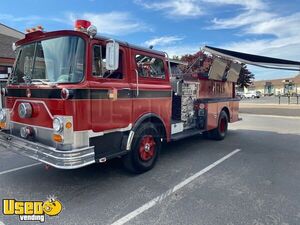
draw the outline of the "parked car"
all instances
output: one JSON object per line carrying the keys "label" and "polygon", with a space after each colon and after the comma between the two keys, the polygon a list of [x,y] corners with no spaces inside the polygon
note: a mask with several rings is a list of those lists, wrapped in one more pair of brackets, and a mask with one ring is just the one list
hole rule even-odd
{"label": "parked car", "polygon": [[259,98],[263,96],[263,95],[260,91],[256,91],[256,98]]}
{"label": "parked car", "polygon": [[260,98],[261,97],[260,93],[259,93],[256,91],[251,91],[244,93],[242,96],[242,98]]}
{"label": "parked car", "polygon": [[241,98],[243,98],[243,94],[245,93],[238,91],[236,93],[236,97]]}

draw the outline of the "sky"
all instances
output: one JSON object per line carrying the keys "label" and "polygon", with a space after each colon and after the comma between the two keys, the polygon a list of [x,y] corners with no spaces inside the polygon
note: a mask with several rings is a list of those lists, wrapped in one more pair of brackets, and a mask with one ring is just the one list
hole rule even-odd
{"label": "sky", "polygon": [[[142,0],[46,0],[15,0],[13,1],[2,1],[0,9],[0,22],[23,32],[27,29],[41,24],[47,31],[66,29],[73,29],[75,19],[88,19],[97,27],[99,34],[147,47],[153,45],[154,49],[166,51],[170,56],[188,54],[197,52],[202,46],[207,45],[249,53],[300,61],[300,0],[287,1],[273,0]],[[255,75],[257,80],[281,78],[295,76],[298,72],[293,72],[263,69],[255,67],[248,67]]]}

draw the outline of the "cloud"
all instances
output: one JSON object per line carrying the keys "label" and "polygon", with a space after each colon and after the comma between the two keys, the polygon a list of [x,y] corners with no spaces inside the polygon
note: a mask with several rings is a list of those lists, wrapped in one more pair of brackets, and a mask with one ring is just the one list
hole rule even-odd
{"label": "cloud", "polygon": [[38,24],[36,23],[40,23],[43,19],[42,17],[34,15],[28,16],[14,16],[10,14],[0,14],[0,21],[4,21],[6,24],[10,24],[13,25],[22,23],[23,24],[27,27],[33,26]]}
{"label": "cloud", "polygon": [[267,5],[263,1],[259,0],[252,0],[248,1],[242,0],[162,0],[158,1],[140,0],[134,0],[135,3],[142,6],[147,9],[158,11],[162,11],[169,17],[173,19],[177,19],[180,17],[188,18],[197,17],[205,15],[205,8],[209,5],[215,5],[219,6],[226,5],[238,5],[242,7],[246,10],[251,10],[264,9]]}
{"label": "cloud", "polygon": [[97,27],[99,32],[102,33],[112,35],[116,35],[120,36],[141,31],[148,31],[152,29],[150,27],[145,24],[133,18],[129,13],[125,12],[120,12],[98,13],[87,13],[89,12],[81,14],[71,13],[69,13],[67,17],[69,21],[73,23],[75,20],[79,18],[86,19],[90,21]]}
{"label": "cloud", "polygon": [[197,17],[204,14],[203,13],[202,9],[200,6],[199,1],[195,0],[170,0],[152,1],[138,0],[134,0],[135,3],[140,5],[147,9],[150,9],[158,11],[164,11],[166,15],[175,19],[177,19],[180,17]]}
{"label": "cloud", "polygon": [[66,24],[66,18],[62,16],[62,17],[51,16],[47,17],[39,16],[35,15],[23,16],[16,16],[9,14],[1,14],[0,12],[0,19],[1,23],[5,23],[7,25],[15,28],[21,30],[19,31],[24,31],[28,28],[35,27],[38,25],[46,25],[50,23],[55,23]]}
{"label": "cloud", "polygon": [[221,6],[224,5],[237,5],[241,6],[246,10],[256,10],[260,9],[261,10],[266,8],[267,4],[261,0],[225,0],[202,0],[202,2],[214,4]]}
{"label": "cloud", "polygon": [[275,14],[273,18],[270,18],[255,24],[250,24],[252,25],[245,30],[249,34],[269,34],[273,35],[277,37],[285,37],[298,36],[299,38],[300,32],[300,13],[296,13],[288,16],[282,16],[276,15]]}
{"label": "cloud", "polygon": [[247,25],[254,24],[261,22],[266,21],[276,16],[276,14],[266,11],[267,7],[266,3],[260,0],[245,1],[243,0],[203,0],[204,2],[216,4],[219,6],[228,5],[236,5],[241,7],[241,13],[236,16],[223,19],[215,18],[211,21],[213,25],[208,28],[209,29],[229,29],[242,27]]}
{"label": "cloud", "polygon": [[144,43],[145,46],[164,46],[169,45],[182,40],[184,39],[184,37],[174,36],[163,36],[161,37],[157,37],[149,40]]}
{"label": "cloud", "polygon": [[23,17],[14,16],[9,14],[0,14],[0,20],[9,20],[13,22],[27,22],[40,20],[43,18],[39,16],[33,16],[35,15]]}
{"label": "cloud", "polygon": [[124,12],[119,12],[97,13],[91,13],[87,12],[83,13],[77,13],[69,12],[58,16],[52,17],[50,16],[46,17],[33,15],[29,16],[20,17],[7,14],[0,14],[0,21],[5,21],[6,24],[16,25],[22,23],[27,27],[34,26],[41,24],[49,23],[55,23],[66,24],[73,27],[75,20],[79,18],[86,19],[90,21],[98,28],[99,32],[110,35],[116,35],[120,36],[132,33],[143,31],[151,31],[151,27],[136,19],[132,17],[130,13]]}
{"label": "cloud", "polygon": [[214,24],[211,26],[207,28],[210,29],[228,29],[239,28],[244,26],[253,24],[266,21],[275,17],[275,15],[271,13],[265,12],[259,12],[250,10],[235,17],[226,19],[222,19],[214,18],[212,22]]}
{"label": "cloud", "polygon": [[234,42],[225,44],[224,47],[235,50],[249,53],[269,55],[269,56],[285,58],[293,60],[299,60],[300,44],[300,23],[299,16],[300,18],[300,13],[296,13],[291,15],[281,17],[277,15],[276,17],[264,20],[256,23],[250,24],[244,27],[244,31],[245,35],[247,34],[264,35],[272,35],[268,38],[261,38],[259,39],[251,38],[244,41]]}

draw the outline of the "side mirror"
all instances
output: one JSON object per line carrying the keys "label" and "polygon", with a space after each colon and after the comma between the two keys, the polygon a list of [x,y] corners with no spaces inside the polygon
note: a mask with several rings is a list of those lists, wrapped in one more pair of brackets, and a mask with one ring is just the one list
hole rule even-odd
{"label": "side mirror", "polygon": [[113,41],[112,42],[108,42],[106,45],[106,69],[109,70],[117,70],[119,66],[119,44],[117,42]]}

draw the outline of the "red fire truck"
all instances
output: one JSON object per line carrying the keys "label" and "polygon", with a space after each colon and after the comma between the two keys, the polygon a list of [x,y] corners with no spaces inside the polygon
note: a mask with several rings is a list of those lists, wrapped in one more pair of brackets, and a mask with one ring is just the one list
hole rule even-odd
{"label": "red fire truck", "polygon": [[78,20],[74,31],[69,30],[46,32],[40,27],[28,31],[25,38],[19,41],[14,45],[17,55],[13,72],[10,77],[6,88],[1,91],[5,98],[5,107],[0,110],[0,145],[11,150],[54,167],[62,169],[75,169],[95,163],[102,163],[116,157],[121,157],[126,168],[134,172],[145,172],[155,165],[163,142],[171,142],[200,133],[217,140],[225,139],[229,123],[238,121],[239,100],[235,96],[235,86],[241,66],[233,61],[230,65],[219,58],[215,59],[209,73],[197,77],[172,73],[181,62],[169,59],[166,53],[133,45],[96,35],[97,30],[90,22]]}

